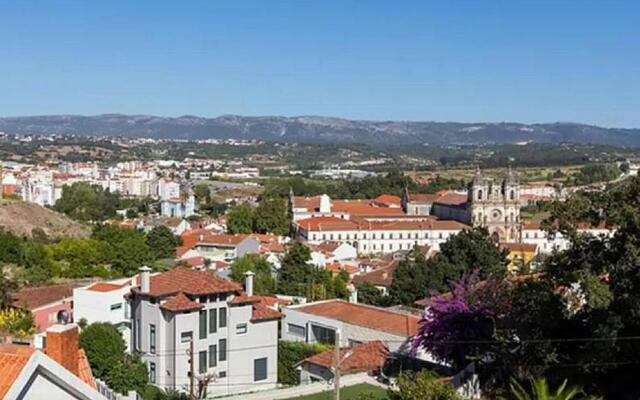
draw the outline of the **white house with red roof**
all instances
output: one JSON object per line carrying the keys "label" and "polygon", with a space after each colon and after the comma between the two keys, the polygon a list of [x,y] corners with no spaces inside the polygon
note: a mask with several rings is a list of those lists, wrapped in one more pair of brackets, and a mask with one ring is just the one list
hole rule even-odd
{"label": "white house with red roof", "polygon": [[193,341],[193,360],[197,382],[206,377],[213,377],[207,388],[208,395],[216,396],[275,388],[277,380],[277,357],[278,323],[282,315],[264,302],[261,296],[253,296],[253,279],[251,274],[247,275],[246,292],[236,283],[219,277],[212,271],[178,267],[151,277],[148,268],[141,268],[141,284],[132,288],[128,297],[131,307],[133,349],[142,353],[142,360],[148,364],[151,383],[165,389],[187,390],[189,383],[189,349]]}
{"label": "white house with red roof", "polygon": [[352,217],[348,219],[335,217],[312,217],[293,222],[295,227],[298,237],[308,243],[318,245],[327,241],[342,243],[347,243],[356,248],[359,254],[391,253],[402,250],[411,250],[415,245],[422,246],[426,245],[436,249],[451,236],[469,227],[459,222],[451,220],[441,220],[431,217],[423,217],[418,219],[370,220]]}
{"label": "white house with red roof", "polygon": [[77,321],[84,319],[88,324],[100,322],[107,322],[116,326],[122,335],[128,349],[130,349],[131,323],[129,305],[124,296],[136,285],[136,278],[118,279],[117,280],[93,283],[87,286],[76,288],[73,291],[74,320]]}
{"label": "white house with red roof", "polygon": [[283,340],[313,343],[321,343],[334,344],[336,331],[340,330],[340,346],[346,346],[373,341],[382,341],[391,352],[406,352],[410,344],[410,340],[417,334],[419,317],[415,315],[394,310],[343,301],[335,299],[291,306],[283,308],[285,316],[282,329]]}

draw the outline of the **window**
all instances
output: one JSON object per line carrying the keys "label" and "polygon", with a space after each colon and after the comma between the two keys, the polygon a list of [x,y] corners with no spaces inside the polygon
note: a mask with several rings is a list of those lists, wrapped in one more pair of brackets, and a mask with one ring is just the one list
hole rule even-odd
{"label": "window", "polygon": [[216,333],[217,331],[217,309],[213,309],[209,310],[209,333]]}
{"label": "window", "polygon": [[210,345],[209,348],[209,367],[215,367],[217,364],[217,345]]}
{"label": "window", "polygon": [[192,339],[192,331],[186,331],[181,333],[181,343],[187,343],[191,341]]}
{"label": "window", "polygon": [[259,359],[255,359],[254,362],[254,382],[265,380],[267,379],[267,358],[261,358]]}
{"label": "window", "polygon": [[154,362],[150,362],[149,365],[149,382],[152,383],[156,383],[156,365]]}
{"label": "window", "polygon": [[443,234],[441,233],[439,233],[439,239],[442,239],[443,238]]}
{"label": "window", "polygon": [[150,324],[149,327],[149,342],[150,340],[149,346],[149,350],[151,354],[155,354],[156,350],[156,328],[154,324]]}
{"label": "window", "polygon": [[515,192],[516,191],[512,190],[510,192],[510,200],[514,200],[515,198]]}
{"label": "window", "polygon": [[236,334],[240,335],[242,334],[246,334],[247,332],[247,324],[245,323],[241,323],[243,324],[237,324],[236,327]]}
{"label": "window", "polygon": [[289,323],[288,326],[288,332],[292,335],[300,337],[306,337],[306,331],[305,327],[302,326]]}
{"label": "window", "polygon": [[208,297],[206,296],[200,296],[199,298],[199,302],[202,303],[207,303]]}
{"label": "window", "polygon": [[206,339],[207,335],[207,311],[205,310],[200,310],[199,313],[199,338],[202,339]]}
{"label": "window", "polygon": [[312,328],[313,335],[316,341],[322,343],[330,344],[334,344],[335,340],[335,330],[316,325],[312,325],[311,330]]}
{"label": "window", "polygon": [[482,200],[482,196],[483,194],[482,190],[479,190],[478,193],[477,199],[480,200]]}
{"label": "window", "polygon": [[118,310],[122,308],[122,303],[115,303],[110,306],[110,310],[113,311]]}
{"label": "window", "polygon": [[139,318],[137,318],[136,321],[134,328],[136,333],[135,340],[135,348],[140,351],[141,341],[141,322]]}
{"label": "window", "polygon": [[211,302],[216,302],[217,300],[217,295],[215,294],[211,294],[210,296],[209,294],[209,298],[208,301]]}
{"label": "window", "polygon": [[222,328],[227,326],[227,313],[226,315],[227,308],[225,307],[223,307],[219,309],[219,327]]}
{"label": "window", "polygon": [[218,344],[219,352],[219,358],[218,356],[219,361],[226,361],[227,357],[226,353],[227,351],[227,340],[225,339],[220,339]]}
{"label": "window", "polygon": [[226,378],[227,374],[226,371],[222,371],[218,373],[218,377],[221,378]]}
{"label": "window", "polygon": [[199,368],[199,373],[201,374],[206,372],[207,370],[207,352],[205,351],[200,351],[198,356]]}

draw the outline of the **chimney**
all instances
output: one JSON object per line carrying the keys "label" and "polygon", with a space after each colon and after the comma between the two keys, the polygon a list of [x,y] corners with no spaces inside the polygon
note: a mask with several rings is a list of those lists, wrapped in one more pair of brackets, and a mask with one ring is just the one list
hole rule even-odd
{"label": "chimney", "polygon": [[248,297],[249,296],[253,296],[253,279],[254,273],[251,271],[247,271],[245,274],[245,291]]}
{"label": "chimney", "polygon": [[140,273],[141,289],[140,289],[142,293],[149,293],[150,291],[150,274],[151,270],[148,266],[144,266],[139,269]]}
{"label": "chimney", "polygon": [[45,353],[52,359],[77,376],[79,375],[79,352],[78,329],[77,325],[73,324],[65,325],[53,325],[46,331],[45,348]]}
{"label": "chimney", "polygon": [[349,298],[349,302],[355,304],[359,303],[358,302],[358,290],[354,288],[351,292]]}

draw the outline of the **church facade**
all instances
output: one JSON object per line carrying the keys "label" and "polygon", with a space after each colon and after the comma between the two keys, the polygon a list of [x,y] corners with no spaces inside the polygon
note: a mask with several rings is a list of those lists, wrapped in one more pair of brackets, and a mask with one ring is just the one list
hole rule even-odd
{"label": "church facade", "polygon": [[515,242],[519,240],[520,230],[520,184],[514,173],[510,169],[506,176],[500,181],[488,177],[484,177],[478,169],[468,188],[467,203],[470,220],[469,225],[486,227],[493,238],[502,242]]}

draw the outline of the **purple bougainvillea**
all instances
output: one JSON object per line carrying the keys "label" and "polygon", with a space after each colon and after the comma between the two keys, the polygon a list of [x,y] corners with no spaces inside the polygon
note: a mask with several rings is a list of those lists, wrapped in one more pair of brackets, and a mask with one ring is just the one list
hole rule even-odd
{"label": "purple bougainvillea", "polygon": [[496,319],[504,307],[496,300],[501,298],[497,292],[504,289],[500,285],[485,281],[480,282],[476,273],[464,277],[454,284],[451,292],[433,297],[426,309],[422,319],[419,324],[418,335],[413,339],[412,350],[415,354],[418,350],[423,349],[440,361],[449,363],[457,367],[462,367],[473,357],[478,356],[492,339]]}

